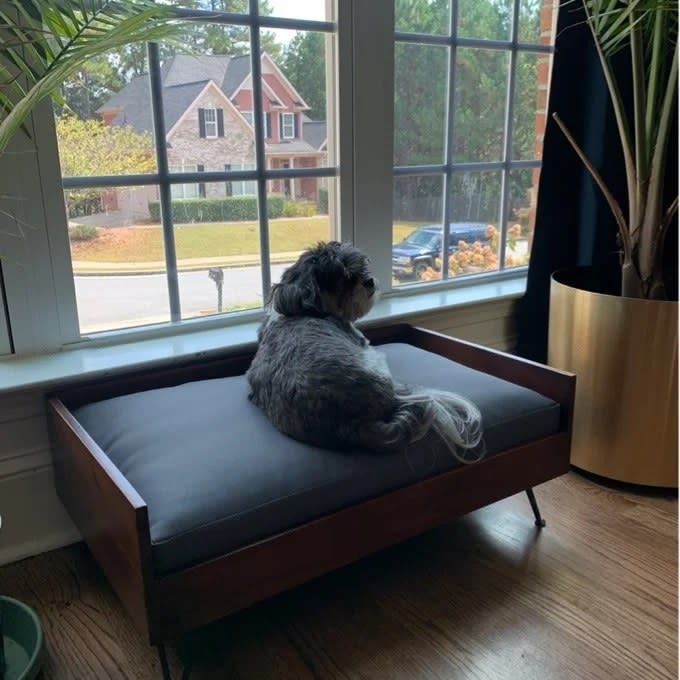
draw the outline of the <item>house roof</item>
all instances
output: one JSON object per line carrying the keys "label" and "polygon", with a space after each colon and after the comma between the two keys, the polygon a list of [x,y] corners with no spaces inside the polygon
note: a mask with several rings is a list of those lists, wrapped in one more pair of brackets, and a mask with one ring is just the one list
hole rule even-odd
{"label": "house roof", "polygon": [[[196,56],[192,55],[177,55],[164,62],[161,69],[162,89],[166,131],[170,131],[186,110],[210,81],[215,82],[230,100],[250,73],[250,55],[229,56],[225,55]],[[153,128],[150,101],[150,92],[147,74],[135,78],[97,110],[98,114],[118,110],[117,115],[111,120],[114,125],[130,125],[138,132],[151,132]],[[319,150],[326,138],[326,123],[310,121],[305,115],[303,121],[303,140],[267,145],[272,151],[307,152]]]}
{"label": "house roof", "polygon": [[311,121],[305,118],[303,122],[302,135],[304,140],[315,150],[320,150],[325,144],[327,136],[327,127],[325,121]]}
{"label": "house roof", "polygon": [[313,147],[305,140],[287,140],[276,143],[266,142],[266,149],[268,153],[282,154],[301,153],[309,153],[317,151],[317,149]]}
{"label": "house roof", "polygon": [[[162,65],[161,74],[163,87],[162,92],[164,107],[166,130],[170,130],[210,80],[214,81],[229,98],[249,71],[249,56],[230,57],[222,55],[211,56],[177,55]],[[152,128],[148,75],[143,75],[133,79],[123,88],[98,109],[98,114],[115,109],[120,109],[120,113],[113,119],[112,123],[131,125],[137,132],[150,132]]]}

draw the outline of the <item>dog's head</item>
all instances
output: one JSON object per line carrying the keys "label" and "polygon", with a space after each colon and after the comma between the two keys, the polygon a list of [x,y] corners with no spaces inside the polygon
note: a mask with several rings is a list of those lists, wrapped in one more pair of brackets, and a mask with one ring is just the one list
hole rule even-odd
{"label": "dog's head", "polygon": [[368,269],[369,259],[353,245],[334,242],[319,244],[303,253],[295,264],[284,272],[280,283],[273,285],[270,302],[275,311],[286,316],[333,316],[351,323],[366,314],[371,308],[378,292],[377,283]]}

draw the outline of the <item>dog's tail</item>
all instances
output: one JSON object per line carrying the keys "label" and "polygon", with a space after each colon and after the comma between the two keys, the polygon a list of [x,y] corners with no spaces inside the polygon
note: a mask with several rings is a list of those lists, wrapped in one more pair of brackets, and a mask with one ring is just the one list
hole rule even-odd
{"label": "dog's tail", "polygon": [[469,400],[456,394],[440,390],[424,389],[412,390],[408,388],[400,388],[397,393],[397,409],[390,421],[381,424],[384,428],[382,434],[385,443],[390,446],[406,443],[410,444],[422,439],[431,429],[435,432],[453,456],[462,463],[471,463],[479,461],[484,454],[482,419],[479,409]]}

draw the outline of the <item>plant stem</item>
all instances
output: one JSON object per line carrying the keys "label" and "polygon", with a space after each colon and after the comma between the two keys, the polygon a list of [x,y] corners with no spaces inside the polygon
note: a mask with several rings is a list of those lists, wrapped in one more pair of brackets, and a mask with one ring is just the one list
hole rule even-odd
{"label": "plant stem", "polygon": [[[609,92],[617,125],[624,159],[629,209],[628,219],[630,224],[637,224],[639,207],[636,202],[636,182],[635,161],[632,149],[630,132],[625,113],[625,109],[620,91],[612,68],[602,48],[600,37],[595,25],[593,16],[589,10],[588,0],[583,0],[584,8]],[[619,223],[620,231],[627,232],[628,228],[624,221],[623,227]],[[630,244],[630,238],[626,233],[626,239]]]}
{"label": "plant stem", "polygon": [[[634,11],[629,14],[630,38],[631,72],[633,84],[633,115],[635,154],[636,161],[635,170],[635,199],[639,211],[644,210],[646,189],[648,179],[649,151],[645,134],[645,114],[646,106],[644,51],[642,43],[642,36],[643,26],[637,13]],[[638,213],[635,220],[629,215],[629,228],[632,232],[637,228],[642,216]]]}
{"label": "plant stem", "polygon": [[644,278],[653,276],[654,269],[663,258],[663,250],[666,232],[671,219],[666,220],[662,219],[662,207],[664,180],[664,172],[674,108],[676,103],[678,80],[678,46],[676,41],[674,53],[659,117],[656,139],[654,141],[654,150],[650,170],[649,184],[640,240],[640,268]]}
{"label": "plant stem", "polygon": [[602,192],[615,218],[620,235],[624,252],[624,261],[628,262],[631,258],[632,250],[630,236],[620,205],[606,185],[603,179],[593,164],[587,157],[557,113],[553,113],[553,118],[591,175]]}

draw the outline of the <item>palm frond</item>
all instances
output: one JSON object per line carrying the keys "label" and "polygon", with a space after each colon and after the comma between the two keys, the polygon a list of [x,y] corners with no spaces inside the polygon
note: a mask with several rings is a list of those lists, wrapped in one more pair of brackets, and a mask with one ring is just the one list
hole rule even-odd
{"label": "palm frond", "polygon": [[171,5],[156,4],[153,0],[62,0],[56,4],[53,0],[6,0],[9,10],[0,13],[0,154],[5,149],[10,139],[23,124],[37,103],[46,97],[53,96],[64,81],[85,63],[95,57],[134,42],[170,40],[182,30]]}

